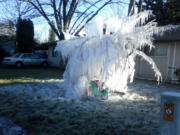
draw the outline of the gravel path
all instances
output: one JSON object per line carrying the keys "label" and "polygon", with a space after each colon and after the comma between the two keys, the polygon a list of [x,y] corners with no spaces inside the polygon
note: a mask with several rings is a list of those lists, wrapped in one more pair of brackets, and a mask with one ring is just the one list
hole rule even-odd
{"label": "gravel path", "polygon": [[159,135],[160,92],[166,90],[178,90],[173,86],[166,86],[164,85],[158,86],[155,84],[146,83],[142,82],[137,82],[130,84],[127,92],[124,96],[120,93],[111,93],[109,96],[109,100],[99,100],[92,98],[82,98],[81,100],[69,99],[63,98],[64,92],[61,88],[61,79],[58,83],[56,79],[56,82],[40,83],[18,84],[5,85],[0,86],[0,115],[11,118],[14,122],[22,127],[26,130],[33,135]]}

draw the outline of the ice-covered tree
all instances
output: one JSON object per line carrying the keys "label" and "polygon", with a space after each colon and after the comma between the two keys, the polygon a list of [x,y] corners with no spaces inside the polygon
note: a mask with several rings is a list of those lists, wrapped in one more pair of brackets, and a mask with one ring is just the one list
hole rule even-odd
{"label": "ice-covered tree", "polygon": [[88,91],[88,87],[91,81],[99,80],[99,88],[103,83],[104,86],[109,88],[109,91],[119,91],[124,92],[127,90],[127,86],[128,82],[132,82],[134,77],[135,69],[135,58],[138,54],[140,56],[151,64],[156,76],[158,81],[162,80],[161,79],[161,74],[153,60],[140,49],[145,46],[153,47],[153,34],[160,32],[156,27],[156,23],[152,22],[147,23],[147,19],[152,13],[149,11],[144,12],[120,19],[118,18],[111,18],[106,21],[106,30],[107,35],[103,35],[102,31],[104,26],[104,22],[102,18],[98,18],[94,23],[90,23],[85,27],[87,36],[83,38],[76,38],[64,41],[60,41],[56,49],[60,52],[64,60],[69,59],[64,76],[65,89],[67,90],[67,96],[75,98],[87,95]]}

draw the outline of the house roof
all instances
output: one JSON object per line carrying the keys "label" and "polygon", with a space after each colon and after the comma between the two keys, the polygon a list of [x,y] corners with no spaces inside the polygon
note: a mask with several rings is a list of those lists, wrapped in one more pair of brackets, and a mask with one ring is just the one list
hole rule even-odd
{"label": "house roof", "polygon": [[154,36],[154,38],[156,42],[165,41],[180,41],[180,25],[176,26],[172,26],[172,28],[168,29],[167,27],[169,26],[161,27],[162,29],[166,29],[167,28],[164,33],[160,33],[160,34]]}

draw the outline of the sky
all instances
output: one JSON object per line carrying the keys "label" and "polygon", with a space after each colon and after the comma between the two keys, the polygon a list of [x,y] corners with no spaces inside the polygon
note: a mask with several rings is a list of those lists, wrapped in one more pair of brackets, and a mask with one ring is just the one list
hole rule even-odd
{"label": "sky", "polygon": [[[46,41],[47,39],[48,41],[49,31],[50,27],[49,26],[46,21],[46,20],[43,19],[43,17],[40,17],[32,20],[34,24],[35,35],[35,39],[37,39],[41,41],[42,42]],[[117,6],[113,5],[115,6],[109,6],[104,8],[96,17],[99,17],[100,16],[104,18],[105,19],[113,17],[118,15],[118,16],[122,17],[123,16],[127,16],[128,9],[128,5]],[[0,20],[4,17],[3,14],[0,13]],[[125,0],[122,2],[126,2],[129,3],[129,0]],[[1,6],[0,9],[2,11],[3,11]],[[4,9],[4,12],[6,12],[6,9]]]}
{"label": "sky", "polygon": [[46,19],[45,21],[41,16],[41,18],[35,19],[33,19],[34,28],[35,34],[35,39],[37,39],[41,41],[42,42],[47,41],[48,40],[49,32],[50,28],[47,22],[46,23]]}
{"label": "sky", "polygon": [[[100,16],[104,18],[105,19],[113,17],[118,15],[120,17],[127,16],[128,12],[128,5],[117,6],[115,5],[110,7],[109,6],[104,8],[96,17],[99,17]],[[35,38],[40,40],[42,42],[48,40],[49,32],[50,27],[49,26],[46,21],[42,18],[38,18],[40,19],[35,19],[33,20],[34,24],[35,34]],[[126,2],[129,3],[129,0],[125,0],[122,2]]]}

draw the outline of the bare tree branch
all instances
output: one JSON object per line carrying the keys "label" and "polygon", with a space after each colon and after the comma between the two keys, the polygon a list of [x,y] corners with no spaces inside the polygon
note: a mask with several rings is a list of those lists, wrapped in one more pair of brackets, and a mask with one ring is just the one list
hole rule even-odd
{"label": "bare tree branch", "polygon": [[[80,21],[80,19],[84,14],[98,3],[102,1],[100,0],[97,1],[89,6],[86,10],[82,13],[81,14],[76,20],[73,24],[70,30],[70,33],[78,21],[79,19]],[[86,15],[86,17],[87,17],[87,16]],[[81,21],[81,23],[82,23],[82,22]]]}
{"label": "bare tree branch", "polygon": [[30,3],[29,5],[29,3],[18,0],[0,0],[1,16],[1,20],[9,21],[7,20],[14,22],[14,24],[17,22],[18,18],[27,19],[38,17],[39,17],[39,13],[35,10],[33,6],[32,7]]}
{"label": "bare tree branch", "polygon": [[[82,21],[78,24],[82,24],[86,18],[92,14],[94,13],[92,12],[88,14],[81,20]],[[74,34],[81,25],[77,25],[73,32],[71,33]],[[78,34],[77,32],[76,36]],[[83,28],[84,28],[84,27],[83,26]],[[80,32],[80,31],[79,30],[79,32]]]}
{"label": "bare tree branch", "polygon": [[77,8],[77,7],[79,0],[72,0],[70,7],[68,12],[66,22],[67,20],[64,30],[65,28],[65,32],[69,27],[70,21],[71,20],[76,8]]}
{"label": "bare tree branch", "polygon": [[113,1],[111,0],[108,1],[101,6],[92,16],[88,19],[87,20],[83,26],[79,28],[75,34],[76,35],[78,35],[80,31],[84,28],[85,24],[92,20],[99,12],[100,11],[107,5],[110,4],[113,4],[111,2]]}
{"label": "bare tree branch", "polygon": [[[48,0],[50,1],[42,0],[21,0],[29,3],[41,14],[48,23],[53,30],[56,34],[59,39],[64,39],[64,32],[68,32],[78,34],[84,27],[84,25],[94,18],[103,8],[110,4],[121,4],[124,2],[121,0]],[[49,16],[48,13],[49,12],[53,14],[53,16]],[[54,26],[52,22],[56,22]]]}

